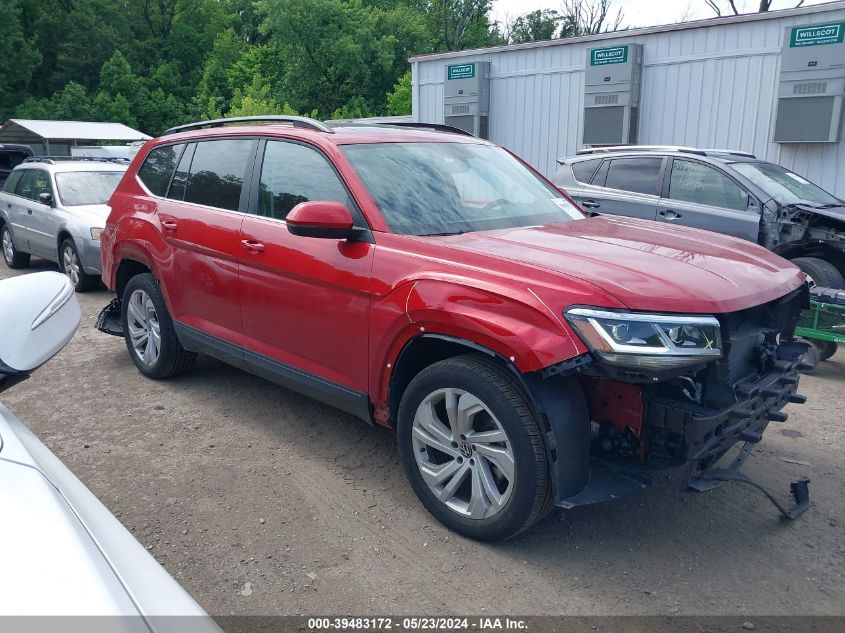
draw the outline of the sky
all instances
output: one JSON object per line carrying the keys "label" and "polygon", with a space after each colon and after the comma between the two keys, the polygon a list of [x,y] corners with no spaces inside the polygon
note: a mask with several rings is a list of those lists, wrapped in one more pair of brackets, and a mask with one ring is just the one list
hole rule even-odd
{"label": "sky", "polygon": [[[624,25],[632,27],[647,26],[714,17],[713,11],[706,5],[705,0],[613,0],[614,12],[621,7],[624,18]],[[512,18],[537,9],[550,8],[559,10],[562,3],[560,0],[495,0],[493,14],[497,21],[504,22],[506,17]],[[736,0],[737,8],[741,11],[753,11],[759,4],[759,0]],[[796,5],[798,0],[775,0],[772,10],[790,8]],[[827,0],[805,0],[804,6],[822,3]],[[728,8],[728,0],[716,0],[721,6]]]}

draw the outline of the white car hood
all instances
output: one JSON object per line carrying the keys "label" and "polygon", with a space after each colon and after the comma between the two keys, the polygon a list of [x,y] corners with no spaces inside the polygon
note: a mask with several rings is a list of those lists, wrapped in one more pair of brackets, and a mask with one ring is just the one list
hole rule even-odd
{"label": "white car hood", "polygon": [[[0,616],[19,615],[80,615],[125,616],[108,620],[114,631],[169,631],[184,630],[220,633],[219,629],[200,607],[96,498],[7,408],[0,404],[0,602]],[[175,615],[199,616],[190,618],[156,617]]]}

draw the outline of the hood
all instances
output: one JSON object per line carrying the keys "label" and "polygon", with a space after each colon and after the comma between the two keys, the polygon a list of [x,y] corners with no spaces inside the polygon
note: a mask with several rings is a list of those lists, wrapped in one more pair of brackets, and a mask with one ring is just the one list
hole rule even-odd
{"label": "hood", "polygon": [[104,203],[99,205],[86,205],[70,206],[64,207],[68,212],[83,219],[93,227],[97,227],[101,228],[105,227],[106,220],[110,212],[110,207]]}
{"label": "hood", "polygon": [[551,225],[469,233],[449,238],[447,244],[487,255],[553,271],[594,284],[617,298],[623,304],[633,310],[719,314],[736,311],[773,300],[799,287],[804,281],[804,276],[797,267],[759,246],[746,241],[706,231],[629,218],[601,216],[588,219]]}

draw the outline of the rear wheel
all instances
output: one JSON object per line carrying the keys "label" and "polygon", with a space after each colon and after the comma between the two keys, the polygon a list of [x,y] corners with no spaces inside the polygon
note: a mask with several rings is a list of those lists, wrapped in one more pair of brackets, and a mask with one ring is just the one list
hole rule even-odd
{"label": "rear wheel", "polygon": [[60,259],[59,264],[64,272],[69,278],[74,285],[76,292],[87,292],[97,288],[100,281],[100,276],[88,274],[84,270],[75,245],[73,241],[68,238],[63,241],[60,247]]}
{"label": "rear wheel", "polygon": [[125,340],[129,354],[138,369],[146,376],[157,379],[174,377],[189,370],[195,362],[196,354],[186,351],[179,341],[157,282],[151,274],[145,273],[132,277],[127,284],[123,296],[122,322]]}
{"label": "rear wheel", "polygon": [[798,257],[791,260],[793,264],[797,266],[809,276],[812,285],[830,288],[845,288],[845,279],[840,271],[831,263],[825,260],[814,257]]}
{"label": "rear wheel", "polygon": [[402,397],[397,426],[400,459],[413,489],[426,508],[447,527],[468,537],[483,540],[498,540],[514,536],[537,522],[551,507],[552,491],[544,442],[538,424],[520,384],[506,369],[486,357],[473,355],[448,359],[429,366],[413,379]]}
{"label": "rear wheel", "polygon": [[30,254],[21,252],[17,250],[14,244],[10,230],[7,226],[3,226],[0,238],[2,245],[4,261],[9,268],[16,269],[24,268],[30,265]]}

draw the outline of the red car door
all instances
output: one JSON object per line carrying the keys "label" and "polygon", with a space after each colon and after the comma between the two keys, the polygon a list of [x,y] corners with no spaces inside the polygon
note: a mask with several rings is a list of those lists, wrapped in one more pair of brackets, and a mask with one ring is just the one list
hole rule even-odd
{"label": "red car door", "polygon": [[368,417],[368,315],[370,303],[370,275],[375,245],[371,243],[295,236],[288,231],[285,221],[286,214],[298,203],[310,200],[330,200],[345,203],[356,217],[360,217],[346,188],[328,159],[316,148],[294,141],[267,140],[259,154],[257,194],[241,228],[242,255],[240,272],[241,306],[246,363],[252,371],[282,384],[294,382],[298,389],[363,417]]}
{"label": "red car door", "polygon": [[[196,338],[197,331],[237,344],[241,331],[238,277],[238,259],[241,253],[239,239],[244,214],[238,210],[246,207],[246,194],[242,195],[244,177],[252,164],[257,141],[253,139],[219,139],[188,144],[178,159],[178,165],[164,197],[156,201],[162,236],[169,247],[160,258],[159,267],[170,304],[171,313],[180,335]],[[144,177],[143,168],[138,176]]]}

